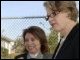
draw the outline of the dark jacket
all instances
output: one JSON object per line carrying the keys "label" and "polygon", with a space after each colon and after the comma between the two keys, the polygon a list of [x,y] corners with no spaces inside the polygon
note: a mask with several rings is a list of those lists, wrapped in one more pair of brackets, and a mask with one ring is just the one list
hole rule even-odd
{"label": "dark jacket", "polygon": [[[62,46],[60,50],[59,51],[59,52],[56,57],[56,59],[79,59],[79,24],[77,24],[77,25],[73,27],[73,28],[67,37]],[[52,58],[54,59],[55,53],[54,53]]]}
{"label": "dark jacket", "polygon": [[[22,54],[15,57],[15,59],[27,59],[27,54],[25,53],[26,54]],[[52,59],[52,55],[50,54],[43,54],[43,59]],[[34,59],[33,57],[32,59]]]}

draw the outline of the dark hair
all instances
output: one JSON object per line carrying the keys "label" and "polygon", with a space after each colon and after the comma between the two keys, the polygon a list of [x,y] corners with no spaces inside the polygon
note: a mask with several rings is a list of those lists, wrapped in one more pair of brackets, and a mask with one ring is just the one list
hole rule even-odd
{"label": "dark hair", "polygon": [[[41,48],[41,52],[43,53],[47,53],[49,49],[48,46],[47,39],[45,34],[43,30],[39,27],[35,26],[32,26],[27,29],[24,29],[23,34],[23,38],[25,43],[25,36],[27,33],[31,33],[35,38],[38,38],[39,42],[40,40]],[[27,52],[26,49],[25,51]]]}
{"label": "dark hair", "polygon": [[46,1],[44,4],[45,7],[51,9],[53,12],[53,10],[57,10],[63,12],[61,11],[66,11],[64,12],[69,11],[70,12],[69,16],[71,20],[76,21],[78,16],[78,12],[75,1]]}

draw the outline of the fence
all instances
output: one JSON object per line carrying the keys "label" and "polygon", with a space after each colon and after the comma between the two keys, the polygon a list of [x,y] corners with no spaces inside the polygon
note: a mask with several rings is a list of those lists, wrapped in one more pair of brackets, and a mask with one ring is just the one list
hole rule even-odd
{"label": "fence", "polygon": [[[10,18],[7,17],[1,18],[1,34],[8,36],[6,35],[9,34],[10,34],[10,37],[14,36],[12,37],[16,36],[15,38],[18,36],[20,36],[22,32],[22,30],[30,26],[39,26],[40,27],[45,31],[46,35],[49,35],[50,30],[51,26],[49,24],[45,19],[45,16],[33,16],[31,17],[8,17]],[[12,39],[14,38],[10,38]],[[11,36],[11,34],[12,34],[12,35]]]}
{"label": "fence", "polygon": [[[52,45],[53,43],[52,43],[52,40],[58,40],[59,41],[60,40],[60,33],[59,34],[58,33],[57,34],[55,32],[53,33],[54,34],[53,37],[50,37],[51,32],[52,33],[50,28],[52,27],[50,26],[49,22],[45,20],[45,16],[33,16],[33,17],[9,17],[9,18],[8,17],[1,18],[1,35],[4,36],[10,39],[11,41],[16,41],[17,38],[20,38],[21,35],[22,35],[23,29],[30,27],[30,26],[38,26],[41,27],[44,31],[46,33],[46,36],[47,36],[48,40],[51,40],[51,41],[49,41],[49,45],[51,49],[51,53],[54,48],[54,46]],[[53,46],[53,48],[51,48]],[[53,39],[52,38],[53,38]],[[52,39],[52,40],[51,39]],[[55,42],[55,41],[54,41]],[[54,43],[55,44],[55,43]]]}

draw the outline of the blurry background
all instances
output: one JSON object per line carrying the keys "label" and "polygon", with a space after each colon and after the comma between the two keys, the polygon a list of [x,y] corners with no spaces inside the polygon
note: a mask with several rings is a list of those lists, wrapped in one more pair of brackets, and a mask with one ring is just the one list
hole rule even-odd
{"label": "blurry background", "polygon": [[[60,34],[52,30],[50,25],[48,21],[45,20],[46,13],[45,9],[43,5],[44,1],[1,1],[1,59],[6,59],[10,58],[9,59],[13,58],[17,55],[23,52],[21,51],[23,50],[22,47],[24,48],[23,45],[23,40],[22,35],[23,29],[27,28],[31,26],[38,26],[42,28],[45,32],[48,40],[50,51],[50,53],[53,53],[57,44],[59,39],[60,39]],[[79,1],[76,1],[77,7],[79,12]],[[78,17],[78,21],[79,23],[79,19]]]}

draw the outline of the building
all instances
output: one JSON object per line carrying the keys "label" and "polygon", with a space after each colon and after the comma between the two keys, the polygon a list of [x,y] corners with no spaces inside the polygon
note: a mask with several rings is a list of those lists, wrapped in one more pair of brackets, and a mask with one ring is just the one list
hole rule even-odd
{"label": "building", "polygon": [[1,47],[8,49],[8,53],[10,54],[14,52],[12,50],[14,43],[14,41],[7,37],[3,36],[1,36]]}

